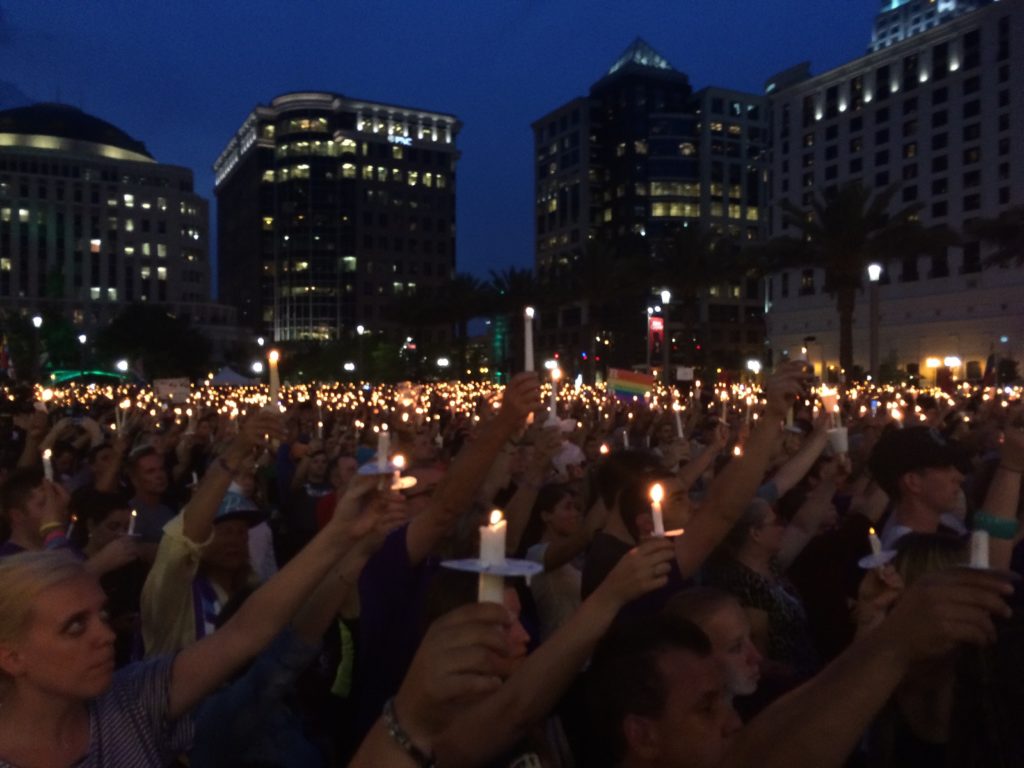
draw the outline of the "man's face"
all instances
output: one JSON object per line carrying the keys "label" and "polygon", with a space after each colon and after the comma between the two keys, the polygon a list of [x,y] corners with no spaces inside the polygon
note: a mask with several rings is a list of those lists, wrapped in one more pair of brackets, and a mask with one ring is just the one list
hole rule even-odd
{"label": "man's face", "polygon": [[240,519],[228,519],[214,524],[214,538],[203,553],[203,562],[225,571],[238,571],[249,567],[249,526],[247,521]]}
{"label": "man's face", "polygon": [[437,450],[433,438],[428,432],[417,432],[413,439],[411,449],[411,458],[414,463],[428,463],[436,460],[437,456]]}
{"label": "man's face", "polygon": [[630,715],[634,722],[625,724],[630,750],[642,756],[645,762],[669,768],[713,768],[721,763],[730,738],[740,727],[740,720],[733,709],[726,689],[723,671],[713,656],[701,658],[689,651],[678,649],[665,652],[659,657],[659,666],[668,694],[665,706],[660,716],[654,719]]}
{"label": "man's face", "polygon": [[142,457],[136,463],[132,476],[132,482],[137,492],[159,495],[166,491],[168,482],[163,460],[161,456],[155,454]]}
{"label": "man's face", "polygon": [[346,486],[352,479],[355,475],[358,469],[358,465],[356,459],[351,456],[342,456],[337,459],[335,464],[332,482],[335,487],[340,489]]}
{"label": "man's face", "polygon": [[964,478],[963,474],[954,466],[926,468],[910,473],[911,477],[908,484],[914,495],[925,505],[939,514],[953,509],[958,505],[959,494]]}
{"label": "man's face", "polygon": [[43,524],[47,501],[46,490],[42,484],[32,490],[22,506],[10,509],[11,524],[22,529],[23,533],[38,543],[41,548],[43,539],[39,534],[39,528]]}
{"label": "man's face", "polygon": [[88,522],[91,544],[100,549],[115,539],[128,533],[131,515],[129,509],[118,509],[112,511],[99,523]]}
{"label": "man's face", "polygon": [[314,482],[321,482],[326,481],[328,469],[328,459],[325,453],[320,452],[311,458],[309,468],[308,475],[310,480]]}
{"label": "man's face", "polygon": [[735,601],[729,600],[699,625],[711,642],[715,658],[719,661],[726,676],[726,683],[730,693],[734,695],[749,695],[755,692],[760,678],[760,669],[762,657],[752,642],[750,621],[743,609]]}
{"label": "man's face", "polygon": [[115,459],[115,455],[111,446],[105,446],[97,451],[93,457],[92,466],[93,474],[98,475],[103,473]]}

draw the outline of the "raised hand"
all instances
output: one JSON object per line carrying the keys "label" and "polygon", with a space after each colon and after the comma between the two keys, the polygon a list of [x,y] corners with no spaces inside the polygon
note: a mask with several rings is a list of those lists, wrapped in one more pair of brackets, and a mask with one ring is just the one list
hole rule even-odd
{"label": "raised hand", "polygon": [[675,550],[671,540],[662,536],[648,539],[627,553],[616,565],[601,584],[595,594],[599,593],[614,604],[616,610],[647,593],[666,585],[671,567],[671,562],[675,557]]}
{"label": "raised hand", "polygon": [[502,400],[500,416],[520,421],[525,420],[530,413],[538,412],[543,409],[543,403],[541,402],[539,381],[536,372],[522,372],[512,377],[504,392]]}
{"label": "raised hand", "polygon": [[792,405],[794,398],[805,391],[808,377],[807,367],[805,363],[798,361],[790,361],[780,365],[765,383],[764,394],[766,401],[766,414],[776,417],[784,418],[786,412]]}

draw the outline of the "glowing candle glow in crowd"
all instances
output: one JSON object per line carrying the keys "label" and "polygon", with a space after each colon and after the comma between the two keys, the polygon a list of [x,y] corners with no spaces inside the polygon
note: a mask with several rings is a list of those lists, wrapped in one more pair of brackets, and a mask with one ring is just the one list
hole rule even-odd
{"label": "glowing candle glow in crowd", "polygon": [[279,357],[279,352],[275,349],[271,349],[268,354],[269,378],[269,402],[273,407],[279,402],[280,384],[278,365]]}
{"label": "glowing candle glow in crowd", "polygon": [[[483,565],[502,565],[505,561],[505,555],[507,524],[501,511],[496,509],[490,513],[489,524],[479,528],[480,538],[479,559]],[[500,575],[481,573],[479,577],[478,588],[478,602],[503,602],[504,578]]]}
{"label": "glowing candle glow in crowd", "polygon": [[42,452],[42,461],[45,480],[54,481],[54,473],[52,461],[52,450],[48,448]]}
{"label": "glowing candle glow in crowd", "polygon": [[136,509],[131,509],[131,515],[127,535],[131,536],[135,535],[135,529],[136,525],[137,515],[138,514]]}
{"label": "glowing candle glow in crowd", "polygon": [[874,556],[879,556],[882,552],[882,545],[880,539],[877,535],[875,530],[872,526],[869,530],[869,542],[871,550],[871,554]]}
{"label": "glowing candle glow in crowd", "polygon": [[663,516],[662,503],[664,496],[664,491],[661,483],[655,483],[651,488],[649,493],[652,506],[653,536],[664,536],[665,532]]}
{"label": "glowing candle glow in crowd", "polygon": [[533,372],[535,369],[533,330],[533,320],[535,313],[534,307],[526,307],[524,313],[524,371]]}

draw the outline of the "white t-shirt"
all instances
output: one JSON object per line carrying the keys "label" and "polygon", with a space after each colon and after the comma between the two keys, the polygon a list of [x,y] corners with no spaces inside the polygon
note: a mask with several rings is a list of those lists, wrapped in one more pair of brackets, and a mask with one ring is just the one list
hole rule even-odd
{"label": "white t-shirt", "polygon": [[[581,570],[572,563],[567,563],[551,571],[545,571],[531,578],[530,586],[537,607],[542,640],[548,638],[563,624],[568,620],[581,603]],[[545,559],[548,542],[541,542],[529,548],[526,555],[528,560],[543,564]]]}

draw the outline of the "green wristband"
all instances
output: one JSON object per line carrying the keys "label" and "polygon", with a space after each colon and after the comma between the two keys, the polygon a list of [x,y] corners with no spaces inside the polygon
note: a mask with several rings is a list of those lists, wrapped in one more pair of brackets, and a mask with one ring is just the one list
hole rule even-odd
{"label": "green wristband", "polygon": [[973,518],[973,529],[986,531],[993,538],[1003,540],[1012,540],[1016,537],[1019,527],[1017,520],[1009,519],[999,518],[980,510]]}

